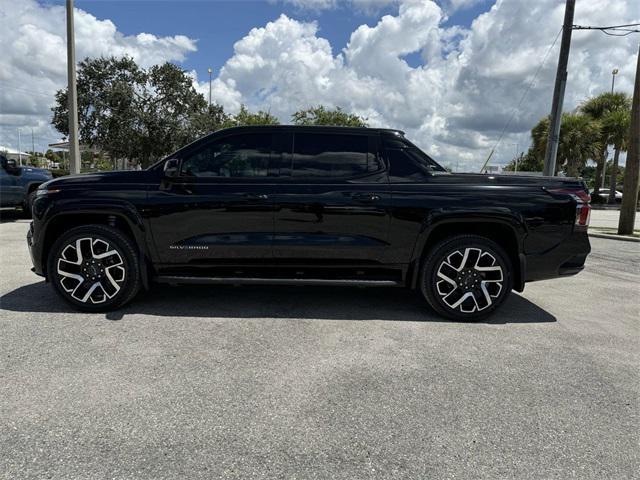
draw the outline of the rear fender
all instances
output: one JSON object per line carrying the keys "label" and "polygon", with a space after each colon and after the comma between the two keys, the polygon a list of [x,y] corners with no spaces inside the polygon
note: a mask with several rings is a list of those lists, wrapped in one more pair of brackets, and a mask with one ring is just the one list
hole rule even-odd
{"label": "rear fender", "polygon": [[414,247],[411,259],[410,287],[416,289],[422,264],[427,256],[428,252],[437,242],[449,236],[461,234],[477,234],[491,239],[503,246],[509,255],[514,271],[514,289],[521,292],[524,288],[524,282],[526,265],[524,260],[523,247],[523,242],[527,232],[525,223],[521,216],[505,209],[499,209],[503,211],[490,214],[473,211],[461,212],[432,212],[424,221]]}

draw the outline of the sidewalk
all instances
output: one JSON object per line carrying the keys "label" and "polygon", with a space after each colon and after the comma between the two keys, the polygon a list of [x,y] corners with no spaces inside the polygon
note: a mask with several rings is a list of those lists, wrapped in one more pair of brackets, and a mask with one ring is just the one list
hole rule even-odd
{"label": "sidewalk", "polygon": [[[609,228],[617,230],[620,212],[617,210],[598,210],[592,209],[591,212],[590,223],[590,227],[599,228]],[[640,212],[637,211],[634,226],[634,230],[640,230]]]}
{"label": "sidewalk", "polygon": [[634,235],[630,236],[623,236],[617,235],[618,224],[620,212],[617,210],[592,210],[591,213],[589,229],[589,235],[595,237],[629,241],[640,242],[640,211],[636,215],[634,229]]}

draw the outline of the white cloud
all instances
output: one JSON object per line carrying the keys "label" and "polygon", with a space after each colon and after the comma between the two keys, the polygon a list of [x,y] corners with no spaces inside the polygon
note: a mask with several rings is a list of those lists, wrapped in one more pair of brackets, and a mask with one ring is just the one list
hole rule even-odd
{"label": "white cloud", "polygon": [[[261,28],[255,28],[234,45],[234,54],[220,71],[213,97],[235,110],[241,101],[253,108],[269,109],[286,121],[293,111],[320,103],[342,107],[368,117],[371,126],[389,126],[406,130],[409,136],[448,165],[459,164],[460,168],[479,169],[511,115],[517,110],[493,159],[503,163],[512,157],[517,148],[521,151],[527,149],[530,128],[549,111],[559,43],[551,52],[521,107],[516,107],[526,87],[530,83],[562,24],[565,3],[558,0],[522,1],[498,1],[491,9],[474,20],[470,28],[443,27],[447,15],[437,4],[427,0],[403,0],[397,14],[383,16],[375,26],[362,25],[353,32],[347,46],[335,56],[328,41],[318,35],[316,23],[301,22],[283,15]],[[588,96],[608,89],[612,67],[620,68],[616,87],[631,93],[638,39],[607,37],[597,32],[575,31],[570,60],[565,109],[572,110]],[[638,13],[632,9],[632,0],[583,0],[576,9],[576,23],[594,25],[638,22]],[[419,52],[424,64],[413,68],[404,60],[405,56]],[[469,1],[453,1],[458,7],[469,5]]]}
{"label": "white cloud", "polygon": [[[335,9],[341,6],[347,8],[352,8],[359,12],[363,12],[369,14],[374,14],[382,9],[391,5],[396,5],[402,3],[402,0],[279,0],[282,3],[291,5],[300,10],[304,10],[317,11]],[[437,0],[437,2],[447,14],[460,10],[464,10],[481,3],[486,3],[490,0]],[[277,0],[269,0],[274,2]]]}
{"label": "white cloud", "polygon": [[299,9],[322,10],[331,9],[336,8],[338,4],[338,0],[282,0],[283,4],[284,3],[290,4]]}
{"label": "white cloud", "polygon": [[399,3],[400,0],[280,0],[282,3],[289,4],[301,10],[307,10],[316,11],[334,9],[340,6],[348,8],[352,7],[360,11],[368,13],[373,13],[386,6]]}
{"label": "white cloud", "polygon": [[[0,143],[17,146],[17,129],[22,127],[23,139],[23,149],[31,147],[31,130],[33,128],[36,146],[42,147],[58,139],[59,135],[49,124],[55,91],[66,86],[66,22],[64,6],[42,5],[33,0],[0,0],[0,16],[3,26],[0,30],[0,42],[3,50],[0,56]],[[75,8],[76,55],[78,60],[87,57],[130,55],[143,67],[167,61],[182,61],[188,53],[197,50],[195,41],[185,36],[159,37],[146,33],[130,36],[123,35],[110,20],[100,20],[82,10]]]}
{"label": "white cloud", "polygon": [[[333,45],[319,34],[319,25],[283,15],[261,27],[253,29],[234,44],[234,52],[212,81],[212,99],[234,112],[244,103],[253,109],[267,110],[288,122],[293,111],[315,105],[339,106],[369,118],[370,125],[399,128],[444,164],[477,171],[515,109],[516,113],[493,159],[504,163],[529,145],[529,129],[549,111],[559,45],[555,45],[521,107],[515,108],[561,26],[564,9],[563,0],[498,0],[489,11],[477,17],[469,28],[444,27],[450,6],[466,7],[471,1],[450,0],[442,7],[427,0],[399,0],[396,13],[378,18],[377,23],[356,28],[346,46]],[[0,0],[0,11],[21,34],[0,31],[4,54],[0,59],[0,143],[15,145],[15,126],[30,126],[54,136],[48,126],[53,91],[65,85],[64,8],[43,6],[29,0],[16,3]],[[572,110],[586,97],[610,89],[611,69],[620,68],[615,88],[632,92],[638,36],[615,38],[592,31],[575,31],[573,37],[564,110]],[[123,36],[109,20],[100,21],[85,12],[76,11],[78,56],[128,53],[144,65],[170,60],[179,61],[196,48],[194,40],[181,36],[159,38],[151,35]],[[596,25],[638,22],[640,13],[632,7],[635,0],[581,0],[576,7],[575,24]],[[208,79],[199,79],[192,73],[198,89],[208,97]],[[416,58],[423,60],[415,67]]]}

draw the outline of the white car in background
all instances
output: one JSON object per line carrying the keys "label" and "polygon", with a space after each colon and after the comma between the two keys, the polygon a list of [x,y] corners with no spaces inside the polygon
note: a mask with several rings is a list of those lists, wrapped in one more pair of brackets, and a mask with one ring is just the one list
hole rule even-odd
{"label": "white car in background", "polygon": [[[610,189],[605,188],[605,189],[600,188],[598,195],[606,202],[608,201],[609,197],[609,193]],[[620,192],[616,190],[615,193],[615,200],[617,203],[621,203],[623,194]],[[593,188],[592,190],[591,188],[590,193],[593,197],[594,192]]]}

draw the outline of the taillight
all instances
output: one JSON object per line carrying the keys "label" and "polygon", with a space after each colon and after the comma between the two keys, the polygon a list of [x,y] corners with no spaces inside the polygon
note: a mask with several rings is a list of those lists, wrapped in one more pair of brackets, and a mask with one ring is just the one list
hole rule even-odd
{"label": "taillight", "polygon": [[568,189],[548,189],[548,192],[554,194],[562,194],[569,195],[576,200],[577,204],[576,209],[575,225],[584,227],[588,227],[590,219],[591,205],[590,206],[591,196],[587,191],[580,189]]}

